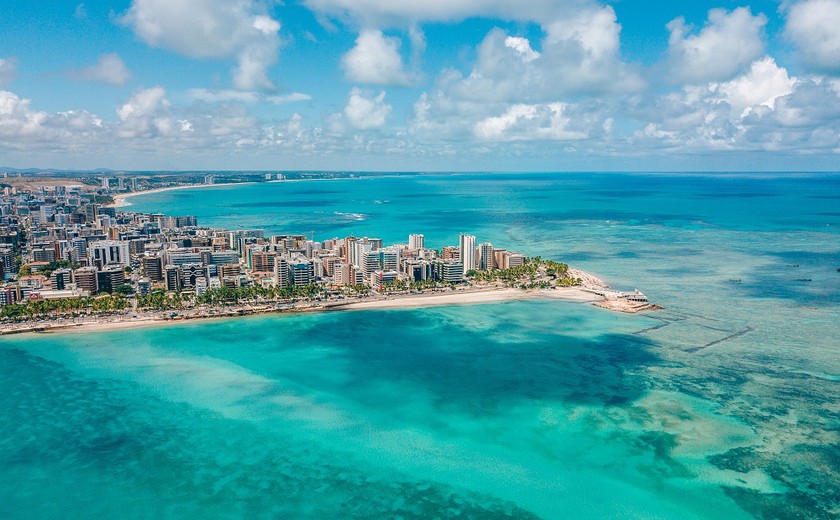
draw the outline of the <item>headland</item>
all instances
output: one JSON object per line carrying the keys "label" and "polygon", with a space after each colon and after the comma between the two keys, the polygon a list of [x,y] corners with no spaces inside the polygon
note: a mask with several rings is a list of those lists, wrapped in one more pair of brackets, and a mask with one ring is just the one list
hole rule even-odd
{"label": "headland", "polygon": [[111,194],[115,204],[100,204],[106,193],[81,186],[41,186],[37,191],[23,190],[3,194],[10,215],[6,245],[0,249],[7,280],[0,289],[0,334],[74,330],[99,330],[264,313],[410,308],[550,298],[594,304],[608,310],[632,313],[656,309],[640,291],[626,293],[613,290],[597,276],[556,261],[533,257],[477,239],[469,233],[459,233],[457,244],[427,247],[424,234],[406,233],[407,243],[384,245],[380,238],[348,236],[316,241],[306,234],[266,235],[262,229],[217,229],[200,225],[195,216],[173,216],[125,211],[126,200],[133,194],[221,185],[209,184],[164,186],[145,191],[124,191]]}

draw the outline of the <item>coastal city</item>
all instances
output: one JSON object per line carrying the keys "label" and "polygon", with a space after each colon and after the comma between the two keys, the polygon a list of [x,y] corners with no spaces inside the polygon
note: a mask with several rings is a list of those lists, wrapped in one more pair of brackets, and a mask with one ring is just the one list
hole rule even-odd
{"label": "coastal city", "polygon": [[407,243],[385,245],[380,238],[349,236],[318,241],[304,234],[266,235],[263,229],[216,229],[200,225],[195,216],[174,216],[124,211],[113,204],[114,198],[138,192],[133,179],[102,177],[99,185],[41,185],[27,190],[5,185],[0,206],[0,273],[4,282],[0,290],[0,315],[8,332],[32,330],[49,317],[51,326],[84,323],[85,317],[122,315],[122,319],[148,317],[171,319],[343,306],[350,300],[381,300],[386,297],[452,292],[463,294],[500,289],[534,290],[586,286],[588,298],[598,297],[620,303],[625,311],[647,310],[651,307],[642,293],[621,293],[607,299],[609,289],[597,278],[558,262],[544,260],[482,242],[475,235],[460,233],[458,243],[430,249],[423,234],[407,234]]}

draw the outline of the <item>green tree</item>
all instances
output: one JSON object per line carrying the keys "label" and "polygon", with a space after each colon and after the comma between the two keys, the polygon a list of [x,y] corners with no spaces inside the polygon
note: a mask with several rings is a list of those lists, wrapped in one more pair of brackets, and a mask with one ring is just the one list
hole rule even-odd
{"label": "green tree", "polygon": [[132,286],[128,284],[122,284],[115,287],[114,291],[119,294],[126,295],[131,294],[133,291]]}

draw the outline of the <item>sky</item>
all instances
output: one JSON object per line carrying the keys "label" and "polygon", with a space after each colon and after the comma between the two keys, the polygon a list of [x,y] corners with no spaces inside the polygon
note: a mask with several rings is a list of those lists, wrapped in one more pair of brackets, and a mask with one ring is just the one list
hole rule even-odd
{"label": "sky", "polygon": [[0,0],[0,166],[26,168],[159,170],[212,169],[263,170],[528,171],[840,171],[840,0],[729,1],[599,0],[92,0],[83,1]]}

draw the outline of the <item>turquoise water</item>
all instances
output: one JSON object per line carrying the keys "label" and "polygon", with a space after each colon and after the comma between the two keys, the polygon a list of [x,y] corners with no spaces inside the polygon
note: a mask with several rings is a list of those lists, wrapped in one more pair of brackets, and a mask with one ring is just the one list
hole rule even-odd
{"label": "turquoise water", "polygon": [[620,288],[639,287],[668,310],[642,316],[619,315],[575,303],[543,301],[423,309],[254,317],[120,332],[7,337],[0,340],[0,517],[22,518],[834,518],[840,506],[840,242],[840,176],[747,176],[523,175],[435,175],[338,181],[310,181],[175,191],[132,198],[134,210],[198,215],[202,225],[264,228],[269,232],[314,232],[317,239],[354,233],[405,242],[408,233],[422,232],[431,247],[454,244],[460,231],[470,231],[498,246],[558,259],[597,273]]}

